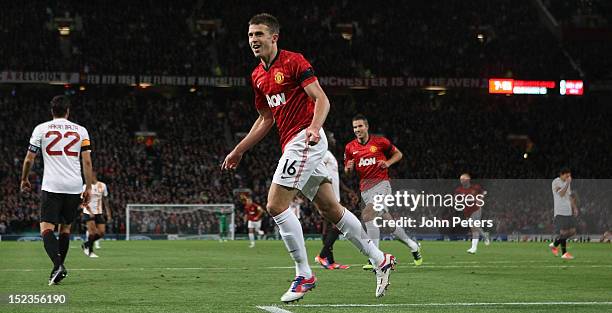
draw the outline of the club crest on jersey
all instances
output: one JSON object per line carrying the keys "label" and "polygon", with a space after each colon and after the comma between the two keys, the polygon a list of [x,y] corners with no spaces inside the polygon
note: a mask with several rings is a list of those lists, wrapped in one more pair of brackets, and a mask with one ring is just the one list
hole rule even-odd
{"label": "club crest on jersey", "polygon": [[284,75],[281,71],[275,73],[274,79],[277,84],[282,84],[284,80]]}
{"label": "club crest on jersey", "polygon": [[372,165],[376,163],[376,159],[375,157],[372,157],[368,158],[360,158],[358,165],[358,167],[367,166],[368,166]]}
{"label": "club crest on jersey", "polygon": [[267,95],[266,96],[267,101],[269,105],[269,107],[276,107],[286,103],[286,98],[284,93],[279,93],[281,94],[276,94],[271,96]]}
{"label": "club crest on jersey", "polygon": [[377,152],[377,147],[375,146],[370,146],[370,152],[374,153]]}

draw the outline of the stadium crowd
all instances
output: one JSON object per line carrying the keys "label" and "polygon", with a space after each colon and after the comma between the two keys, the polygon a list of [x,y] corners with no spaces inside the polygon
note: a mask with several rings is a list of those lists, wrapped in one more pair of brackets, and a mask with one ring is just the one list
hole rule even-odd
{"label": "stadium crowd", "polygon": [[[409,2],[394,0],[382,6],[375,2],[335,0],[327,2],[307,1],[292,3],[289,9],[283,1],[266,1],[267,11],[278,16],[282,25],[280,46],[299,51],[308,57],[320,75],[371,77],[378,76],[448,77],[478,77],[511,76],[529,79],[572,77],[577,74],[563,54],[563,49],[538,20],[538,13],[532,5],[515,5],[514,1],[506,0],[493,2],[484,0],[435,2],[427,1]],[[203,2],[193,0],[175,1],[162,4],[149,0],[123,2],[110,5],[100,1],[86,2],[70,0],[57,2],[1,2],[0,10],[12,18],[0,20],[0,41],[5,43],[0,53],[0,69],[44,71],[71,71],[85,73],[245,76],[255,63],[247,46],[246,25],[251,16],[262,9],[261,4],[236,0]],[[57,18],[73,21],[70,36],[59,36]]]}
{"label": "stadium crowd", "polygon": [[[572,166],[576,178],[609,178],[612,171],[609,167],[611,151],[606,143],[612,141],[609,121],[612,113],[595,97],[560,100],[556,97],[483,97],[480,91],[452,91],[443,96],[421,91],[404,91],[391,93],[366,92],[358,94],[331,97],[333,105],[326,129],[335,133],[338,144],[333,151],[341,164],[344,144],[353,139],[350,113],[362,112],[369,117],[372,133],[386,135],[405,155],[405,159],[392,168],[390,174],[394,178],[440,178],[455,179],[464,171],[470,172],[475,179],[553,179],[562,165]],[[75,95],[71,119],[89,128],[94,146],[94,166],[100,180],[109,184],[110,202],[114,217],[109,226],[112,233],[125,233],[125,206],[129,203],[235,203],[240,214],[242,207],[233,191],[239,188],[251,188],[255,202],[265,205],[267,191],[280,151],[276,131],[243,157],[242,165],[234,172],[221,172],[219,166],[228,150],[250,126],[256,114],[251,102],[240,95],[229,96],[224,90],[205,95],[190,93],[166,97],[149,93],[114,93],[110,96],[92,91]],[[1,137],[3,159],[0,163],[1,191],[0,232],[11,233],[37,230],[39,195],[22,195],[17,191],[22,159],[33,126],[50,118],[47,103],[39,94],[1,97],[0,102],[0,117],[7,122],[0,125],[0,132],[15,135]],[[531,201],[525,196],[511,209],[492,206],[484,211],[499,220],[499,232],[531,231],[540,232],[550,230],[552,212],[549,205]],[[218,231],[218,219],[213,213],[199,216],[177,216],[172,222],[169,217],[155,225],[148,219],[132,229],[160,231],[174,228],[187,233],[214,233]],[[590,198],[585,204],[584,216],[593,216],[590,223],[583,226],[584,231],[595,232],[610,225],[609,209]],[[321,229],[321,219],[309,204],[303,207],[304,232],[315,233]],[[39,156],[31,179],[38,190],[41,182],[42,160]],[[343,202],[347,207],[359,209],[358,197],[343,193]],[[243,217],[237,213],[236,232],[246,232]],[[357,192],[357,179],[342,176],[346,185]],[[137,135],[139,131],[155,132],[154,140],[147,141]],[[263,229],[272,232],[270,220],[266,216]],[[523,139],[515,143],[513,135]]]}
{"label": "stadium crowd", "polygon": [[[579,67],[592,77],[608,78],[609,46],[598,42],[558,42],[541,23],[535,5],[516,5],[515,1],[478,1],[410,2],[394,0],[383,6],[374,2],[336,0],[323,3],[315,0],[292,3],[290,9],[277,0],[266,2],[269,12],[278,16],[282,25],[280,47],[301,52],[310,60],[319,76],[375,77],[382,76],[447,77],[513,77],[527,79],[555,79],[577,77]],[[335,133],[338,145],[332,150],[341,163],[344,144],[353,138],[350,117],[360,112],[369,117],[372,133],[385,135],[403,151],[406,159],[391,168],[391,178],[456,178],[465,170],[478,179],[552,179],[563,164],[572,167],[577,178],[610,178],[611,113],[605,95],[580,98],[491,96],[480,90],[431,92],[403,90],[370,90],[331,95],[332,109],[325,128]],[[219,165],[230,148],[250,126],[255,117],[250,91],[219,89],[169,95],[151,92],[136,92],[122,88],[102,87],[75,94],[71,119],[89,128],[94,144],[94,166],[100,179],[109,185],[114,219],[109,222],[110,233],[125,233],[125,204],[130,203],[234,203],[241,210],[233,189],[250,188],[257,203],[265,204],[266,194],[280,151],[277,134],[272,134],[245,156],[242,165],[236,172],[220,173]],[[102,1],[71,1],[45,2],[1,1],[0,8],[6,18],[0,20],[0,70],[47,71],[72,71],[82,73],[248,76],[255,63],[246,41],[246,24],[252,14],[261,10],[260,4],[235,0],[211,1],[180,0],[161,4],[151,0],[140,0],[108,5]],[[47,103],[53,94],[48,90],[0,88],[0,154],[0,234],[37,231],[39,195],[19,195],[17,181],[30,132],[36,125],[50,118]],[[499,221],[497,232],[549,232],[552,211],[524,198],[511,210],[491,209],[490,214]],[[188,217],[159,215],[134,228],[140,230],[217,233],[218,221],[213,213]],[[595,0],[578,4],[566,0],[560,5],[544,2],[563,25],[586,6],[600,9],[604,20],[611,18],[609,6]],[[582,231],[597,232],[612,225],[607,207],[587,202]],[[306,204],[302,220],[305,232],[314,233],[321,229],[321,218]],[[41,189],[42,159],[38,157],[32,178],[35,189]],[[342,202],[352,209],[360,205],[356,194],[343,194]],[[59,36],[57,22],[71,24],[71,35]],[[344,183],[357,192],[357,180],[343,177]],[[244,221],[237,215],[237,232],[246,232]],[[271,233],[273,223],[266,216],[263,229]],[[155,132],[155,136],[137,135],[138,131]]]}

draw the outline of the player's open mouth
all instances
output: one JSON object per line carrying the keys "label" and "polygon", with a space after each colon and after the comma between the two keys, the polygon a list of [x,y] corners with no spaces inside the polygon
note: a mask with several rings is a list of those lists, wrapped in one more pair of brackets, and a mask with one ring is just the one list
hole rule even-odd
{"label": "player's open mouth", "polygon": [[253,45],[252,48],[253,50],[257,50],[262,46],[260,45]]}

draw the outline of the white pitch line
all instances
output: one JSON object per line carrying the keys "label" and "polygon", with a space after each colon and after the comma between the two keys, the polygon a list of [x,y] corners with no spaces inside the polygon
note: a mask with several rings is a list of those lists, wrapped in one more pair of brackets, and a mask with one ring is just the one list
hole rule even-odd
{"label": "white pitch line", "polygon": [[293,312],[274,306],[256,306],[257,308],[273,313],[291,313]]}
{"label": "white pitch line", "polygon": [[[294,266],[274,266],[270,267],[259,267],[255,268],[241,267],[152,267],[148,268],[144,267],[114,268],[69,268],[68,271],[145,271],[168,270],[172,271],[225,270],[248,270],[253,269],[260,270],[265,269],[269,270],[280,269],[294,269]],[[418,267],[421,268],[455,268],[462,269],[495,268],[522,268],[525,266],[517,265],[430,265],[424,264]],[[588,265],[571,265],[543,265],[529,266],[529,268],[612,268],[612,264]],[[49,271],[45,268],[31,269],[6,268],[4,269],[0,269],[0,272],[22,272]],[[401,268],[414,268],[414,266],[398,266]],[[355,267],[359,265],[351,265]]]}
{"label": "white pitch line", "polygon": [[533,306],[542,305],[604,305],[602,306],[612,305],[612,302],[496,302],[488,303],[485,302],[481,303],[410,303],[388,304],[303,304],[287,305],[287,307],[410,307],[433,306],[524,306],[535,305]]}
{"label": "white pitch line", "polygon": [[[418,267],[429,268],[524,268],[524,265],[430,265],[424,264]],[[603,264],[599,265],[530,265],[529,268],[607,268],[612,267],[612,264]]]}
{"label": "white pitch line", "polygon": [[[445,262],[441,263],[427,262],[427,264],[514,264],[535,263],[549,263],[552,261],[548,260],[533,260],[511,261],[507,260],[505,261],[455,261]],[[596,261],[584,260],[580,260],[580,263],[599,263]]]}
{"label": "white pitch line", "polygon": [[[249,270],[249,268],[243,267],[163,267],[151,268],[135,267],[133,268],[69,268],[68,271],[129,271],[168,270],[172,270],[179,271],[184,270],[188,271],[193,270]],[[23,272],[44,271],[48,271],[48,269],[44,269],[0,269],[0,272]],[[267,267],[255,268],[258,269],[294,269],[294,266],[288,266],[284,267]]]}

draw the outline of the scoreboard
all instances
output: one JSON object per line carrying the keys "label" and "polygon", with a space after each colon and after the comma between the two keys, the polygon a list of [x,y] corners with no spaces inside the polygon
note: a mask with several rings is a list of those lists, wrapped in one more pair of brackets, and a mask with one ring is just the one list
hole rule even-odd
{"label": "scoreboard", "polygon": [[[527,80],[520,80],[505,78],[491,78],[489,81],[489,94],[520,94],[545,95],[549,93],[549,90],[556,89],[557,85],[555,81]],[[567,95],[583,95],[584,91],[584,82],[580,80],[561,80],[559,83],[559,94],[564,96]]]}
{"label": "scoreboard", "polygon": [[561,80],[559,86],[561,95],[583,95],[584,91],[584,85],[583,81],[579,80]]}

